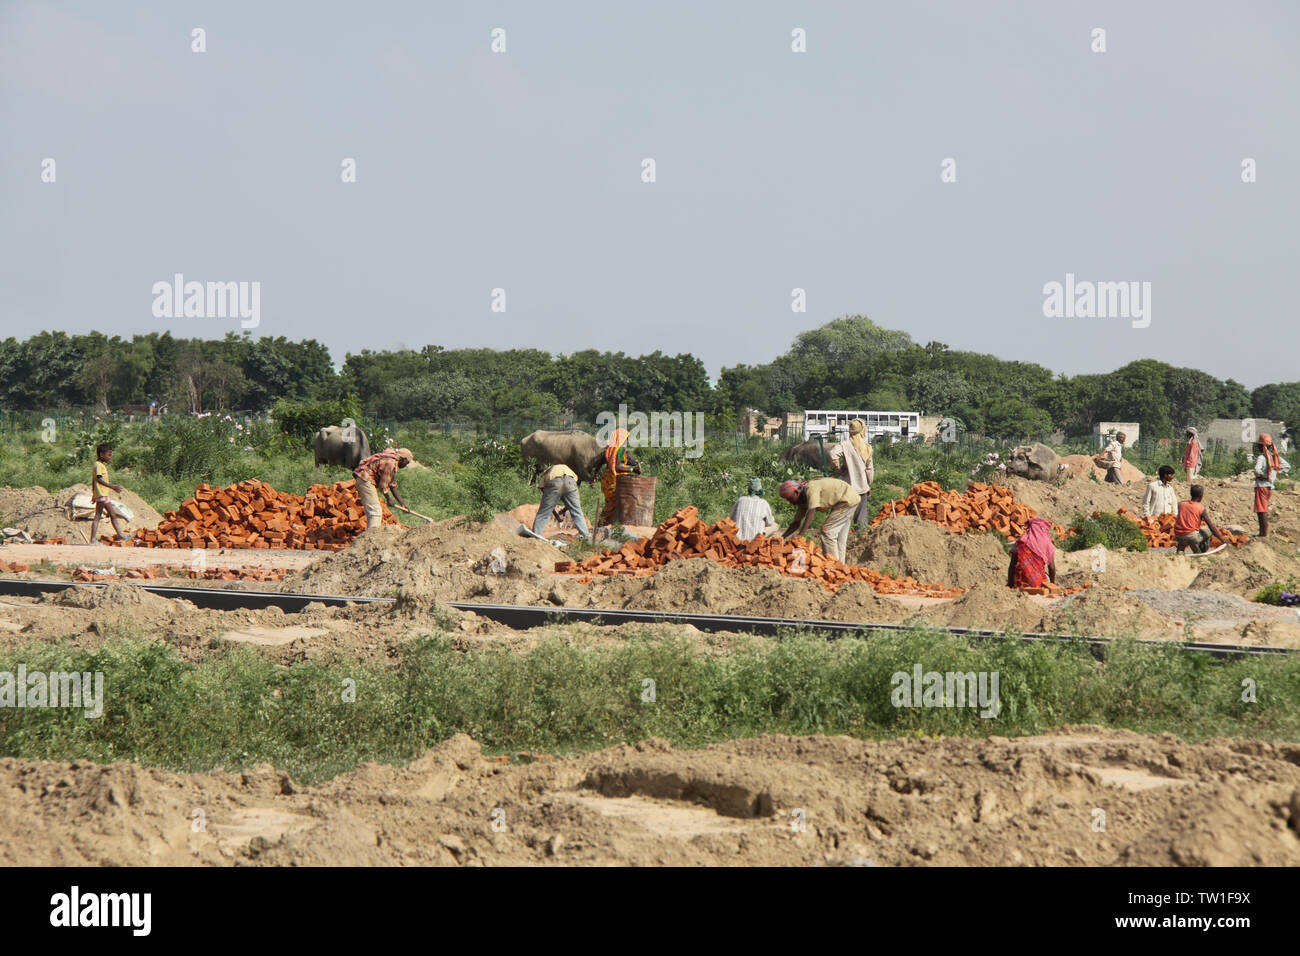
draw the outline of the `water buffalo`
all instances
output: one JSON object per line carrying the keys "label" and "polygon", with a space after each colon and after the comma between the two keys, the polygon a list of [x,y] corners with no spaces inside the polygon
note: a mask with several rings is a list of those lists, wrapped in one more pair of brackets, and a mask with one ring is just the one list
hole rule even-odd
{"label": "water buffalo", "polygon": [[1008,474],[1019,476],[1034,480],[1051,480],[1056,478],[1060,471],[1061,460],[1052,449],[1040,442],[1032,445],[1016,447],[1010,452],[1006,461]]}
{"label": "water buffalo", "polygon": [[815,441],[807,441],[792,445],[783,450],[781,457],[785,461],[820,469],[830,470],[832,467],[829,454],[830,448],[837,442],[830,440],[824,442],[825,456],[823,460],[823,446]]}
{"label": "water buffalo", "polygon": [[362,429],[356,426],[343,427],[339,426],[328,426],[319,430],[314,436],[313,445],[316,465],[326,464],[345,467],[350,470],[355,469],[358,463],[371,454],[368,438]]}
{"label": "water buffalo", "polygon": [[577,474],[580,482],[591,481],[603,459],[603,447],[592,434],[576,429],[560,431],[537,430],[521,439],[521,450],[524,458],[534,463],[535,473],[553,464],[565,464]]}

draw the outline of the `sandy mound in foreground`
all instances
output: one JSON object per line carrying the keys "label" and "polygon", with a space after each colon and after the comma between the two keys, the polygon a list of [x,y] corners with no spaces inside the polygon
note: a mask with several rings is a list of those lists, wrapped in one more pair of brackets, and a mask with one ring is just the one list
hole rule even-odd
{"label": "sandy mound in foreground", "polygon": [[[20,488],[0,487],[0,524],[21,528],[34,538],[66,537],[69,544],[87,543],[90,530],[91,520],[72,520],[67,517],[67,504],[78,494],[90,492],[88,484],[75,484],[56,493],[52,493],[40,486]],[[163,517],[143,499],[128,488],[122,495],[112,495],[133,511],[133,520],[118,522],[127,528],[154,528]],[[103,519],[100,528],[100,534],[112,534],[111,523]]]}
{"label": "sandy mound in foreground", "polygon": [[[1202,743],[1079,726],[1036,738],[861,741],[845,737],[764,737],[681,751],[654,740],[577,757],[507,765],[487,760],[472,739],[459,734],[403,768],[368,763],[319,787],[303,787],[266,764],[238,773],[175,774],[126,763],[107,765],[0,759],[0,863],[29,865],[963,865],[1294,866],[1300,864],[1300,747],[1294,744],[1219,740]],[[1104,832],[1089,827],[1096,807],[1107,813]],[[190,821],[195,806],[204,809],[205,827],[196,832]],[[496,833],[488,824],[499,808],[506,828]]]}

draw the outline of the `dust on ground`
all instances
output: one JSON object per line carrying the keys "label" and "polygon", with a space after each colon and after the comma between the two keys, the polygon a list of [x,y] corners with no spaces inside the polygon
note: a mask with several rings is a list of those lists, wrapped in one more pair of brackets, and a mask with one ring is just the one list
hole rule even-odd
{"label": "dust on ground", "polygon": [[[22,528],[33,538],[66,537],[70,543],[88,542],[92,519],[74,520],[68,517],[68,505],[76,495],[90,492],[89,485],[78,483],[53,494],[41,486],[16,488],[8,486],[0,487],[0,524]],[[113,493],[112,497],[126,505],[134,514],[130,521],[118,520],[124,528],[153,528],[162,520],[162,516],[140,496],[128,489],[121,494]],[[111,523],[105,517],[101,520],[100,533],[112,533]]]}
{"label": "dust on ground", "polygon": [[[574,757],[505,764],[486,759],[471,738],[458,734],[404,767],[367,763],[318,787],[304,787],[267,764],[240,772],[174,773],[127,764],[0,759],[0,862],[10,865],[460,865],[1292,866],[1300,865],[1300,745],[1252,740],[1216,740],[1192,744],[1173,738],[1076,725],[1037,737],[864,740],[823,736],[769,736],[680,751],[657,739]],[[1104,831],[1092,827],[1098,807],[1107,814]],[[204,810],[205,827],[192,826],[195,807]]]}

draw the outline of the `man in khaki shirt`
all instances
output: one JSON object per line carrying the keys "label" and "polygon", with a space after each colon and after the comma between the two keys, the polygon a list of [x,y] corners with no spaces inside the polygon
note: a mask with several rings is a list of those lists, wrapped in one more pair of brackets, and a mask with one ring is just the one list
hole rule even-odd
{"label": "man in khaki shirt", "polygon": [[574,471],[564,464],[555,464],[544,470],[539,479],[539,483],[542,488],[542,497],[540,506],[533,524],[533,533],[540,536],[546,527],[558,502],[562,500],[573,518],[575,526],[584,539],[591,540],[591,535],[582,510],[578,493],[578,477]]}
{"label": "man in khaki shirt", "polygon": [[830,477],[813,479],[805,482],[785,481],[780,488],[780,496],[798,507],[794,520],[783,536],[806,536],[814,514],[823,510],[828,512],[818,536],[819,542],[826,553],[841,561],[846,561],[846,546],[853,512],[862,498],[847,482]]}

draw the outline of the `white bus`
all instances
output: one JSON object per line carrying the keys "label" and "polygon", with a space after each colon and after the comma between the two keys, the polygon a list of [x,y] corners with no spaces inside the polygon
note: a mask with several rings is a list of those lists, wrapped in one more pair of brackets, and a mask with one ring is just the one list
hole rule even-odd
{"label": "white bus", "polygon": [[805,410],[803,436],[805,442],[821,435],[824,441],[837,441],[847,439],[849,422],[854,419],[862,419],[867,426],[867,441],[874,442],[881,436],[890,436],[889,440],[907,440],[919,437],[919,413],[901,411]]}

